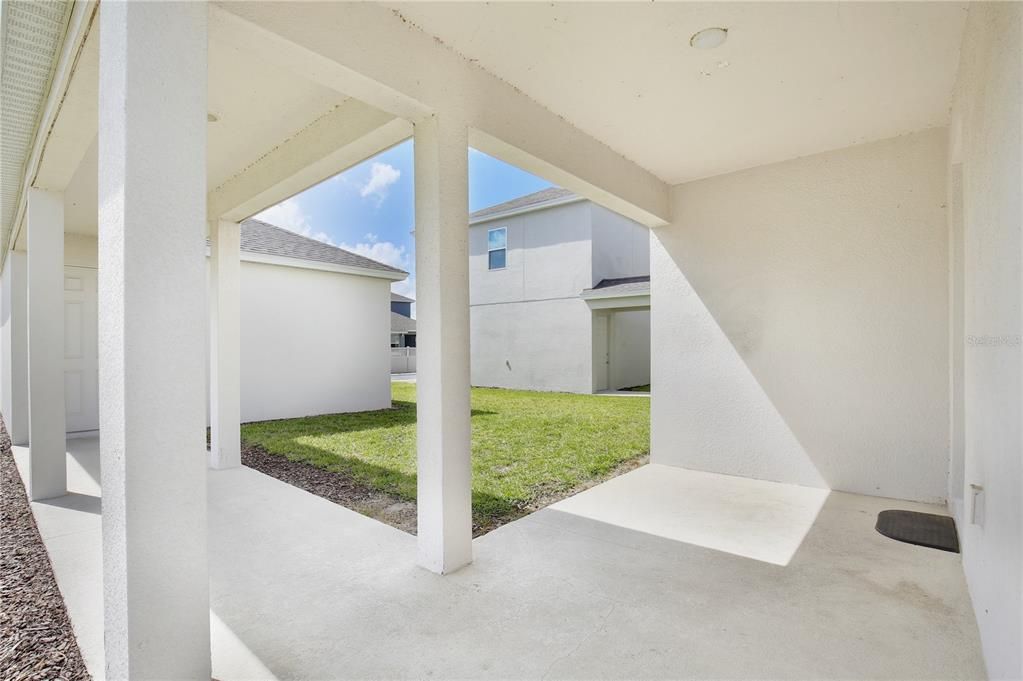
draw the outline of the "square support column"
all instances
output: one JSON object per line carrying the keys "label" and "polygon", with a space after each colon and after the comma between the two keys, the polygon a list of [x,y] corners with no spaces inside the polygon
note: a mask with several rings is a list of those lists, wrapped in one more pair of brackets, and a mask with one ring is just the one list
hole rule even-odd
{"label": "square support column", "polygon": [[28,492],[29,499],[38,500],[62,496],[67,493],[64,381],[64,212],[63,194],[30,188],[27,201],[28,267],[27,273],[29,442],[30,446]]}
{"label": "square support column", "polygon": [[27,445],[29,440],[27,308],[27,258],[24,252],[10,251],[7,256],[2,277],[2,344],[3,349],[2,368],[3,377],[1,410],[13,445]]}
{"label": "square support column", "polygon": [[205,426],[207,325],[206,230],[207,5],[187,2],[103,2],[100,12],[99,128],[99,339],[104,615],[106,677],[112,679],[210,679],[210,649]]}
{"label": "square support column", "polygon": [[420,565],[436,573],[450,573],[472,562],[469,314],[468,231],[468,137],[465,122],[435,116],[415,122],[414,143],[417,301],[417,326],[418,561]]}
{"label": "square support column", "polygon": [[235,222],[215,220],[210,222],[210,241],[211,245],[209,305],[210,315],[210,417],[211,428],[210,467],[217,469],[240,467],[240,225]]}

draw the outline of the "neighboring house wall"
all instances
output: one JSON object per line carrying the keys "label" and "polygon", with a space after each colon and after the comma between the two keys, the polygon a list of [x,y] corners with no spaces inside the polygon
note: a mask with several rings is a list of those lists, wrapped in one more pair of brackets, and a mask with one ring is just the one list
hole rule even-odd
{"label": "neighboring house wall", "polygon": [[241,266],[241,421],[252,421],[331,413],[382,409],[390,406],[389,296],[391,282],[386,279],[245,262]]}
{"label": "neighboring house wall", "polygon": [[[576,202],[475,224],[470,227],[470,304],[476,306],[520,301],[577,298],[580,292],[592,285],[590,240],[591,229],[587,202]],[[506,266],[503,270],[488,270],[487,249],[488,229],[506,227],[508,248]]]}
{"label": "neighboring house wall", "polygon": [[[472,379],[473,385],[552,391],[590,392],[590,310],[579,296],[580,291],[592,285],[589,211],[587,202],[576,202],[472,225],[470,229],[470,280]],[[506,226],[508,248],[506,266],[503,270],[488,271],[487,230]]]}
{"label": "neighboring house wall", "polygon": [[[1019,3],[971,3],[962,48],[959,76],[953,105],[949,205],[961,211],[961,238],[956,239],[957,211],[950,222],[953,244],[960,243],[961,282],[962,327],[951,329],[961,351],[963,384],[953,387],[953,399],[960,398],[959,427],[953,422],[953,431],[961,431],[961,458],[953,460],[951,497],[962,499],[959,526],[964,568],[977,619],[990,678],[1023,678],[1023,434],[1020,427],[1023,416],[1023,350],[1021,346],[1023,297],[1021,187],[1023,183],[1021,125],[1021,63],[1019,50],[1023,12]],[[970,484],[983,486],[975,518]]]}
{"label": "neighboring house wall", "polygon": [[630,277],[650,274],[650,230],[644,226],[629,220],[597,204],[586,202],[591,212],[592,226],[592,239],[591,243],[592,261],[591,287],[604,279]]}
{"label": "neighboring house wall", "polygon": [[392,300],[390,304],[391,306],[391,311],[406,317],[411,317],[411,302],[395,301]]}
{"label": "neighboring house wall", "polygon": [[[390,295],[390,281],[386,279],[248,262],[241,262],[241,416],[243,422],[327,413],[388,408],[390,397],[389,371],[390,351],[385,343],[389,329],[389,310],[383,306]],[[68,233],[65,237],[65,265],[95,268],[97,263],[96,238]]]}
{"label": "neighboring house wall", "polygon": [[473,307],[470,318],[472,351],[471,378],[473,385],[521,389],[591,393],[591,366],[590,310],[582,300],[555,299],[522,303],[510,303]]}
{"label": "neighboring house wall", "polygon": [[948,438],[948,257],[945,220],[945,131],[940,128],[676,186],[673,190],[673,223],[653,231],[652,262],[652,461],[662,464],[874,495],[942,502],[946,493]]}

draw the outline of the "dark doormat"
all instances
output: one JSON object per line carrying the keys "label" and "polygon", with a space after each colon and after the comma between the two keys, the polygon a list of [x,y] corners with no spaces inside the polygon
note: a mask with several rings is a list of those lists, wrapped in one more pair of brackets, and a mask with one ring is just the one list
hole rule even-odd
{"label": "dark doormat", "polygon": [[956,553],[960,551],[956,528],[953,518],[947,516],[902,510],[886,510],[879,513],[876,525],[876,530],[887,537],[907,543]]}

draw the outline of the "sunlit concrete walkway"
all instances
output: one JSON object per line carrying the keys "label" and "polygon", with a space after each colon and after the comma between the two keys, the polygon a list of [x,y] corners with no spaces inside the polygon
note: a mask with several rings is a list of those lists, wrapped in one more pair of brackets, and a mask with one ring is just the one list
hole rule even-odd
{"label": "sunlit concrete walkway", "polygon": [[[414,566],[415,538],[246,468],[209,472],[213,674],[219,679],[440,678],[982,678],[984,673],[975,626],[957,555],[896,543],[873,531],[877,511],[894,507],[937,511],[933,507],[653,466],[644,467],[486,535],[475,542],[475,564],[443,578]],[[96,440],[69,440],[69,497],[33,506],[86,661],[96,678],[102,677],[102,637],[98,458]],[[16,447],[20,467],[26,453]]]}

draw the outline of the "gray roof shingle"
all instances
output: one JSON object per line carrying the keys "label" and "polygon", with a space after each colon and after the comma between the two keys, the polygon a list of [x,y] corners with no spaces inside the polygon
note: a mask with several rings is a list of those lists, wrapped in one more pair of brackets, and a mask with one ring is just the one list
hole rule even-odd
{"label": "gray roof shingle", "polygon": [[470,220],[475,220],[489,216],[520,209],[554,200],[572,198],[578,196],[569,190],[558,187],[552,187],[476,211],[470,214]]}
{"label": "gray roof shingle", "polygon": [[414,333],[416,330],[416,320],[394,312],[391,312],[391,333]]}
{"label": "gray roof shingle", "polygon": [[648,294],[650,290],[650,275],[632,277],[603,279],[593,288],[583,290],[581,294],[584,298],[593,295],[605,296],[612,295],[637,295]]}
{"label": "gray roof shingle", "polygon": [[272,255],[398,274],[408,274],[405,271],[348,251],[255,219],[249,219],[242,222],[240,228],[240,247],[242,251],[267,255]]}
{"label": "gray roof shingle", "polygon": [[391,294],[391,302],[396,302],[409,303],[416,302],[412,299],[396,293],[392,291]]}

